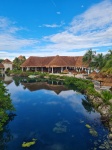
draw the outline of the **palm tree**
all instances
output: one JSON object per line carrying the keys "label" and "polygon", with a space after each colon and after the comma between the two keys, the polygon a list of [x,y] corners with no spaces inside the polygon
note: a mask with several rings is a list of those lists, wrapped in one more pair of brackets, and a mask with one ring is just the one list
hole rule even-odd
{"label": "palm tree", "polygon": [[111,56],[112,54],[112,50],[108,50],[108,51],[110,54]]}
{"label": "palm tree", "polygon": [[109,54],[108,52],[105,56],[105,61],[109,61],[107,60],[112,59],[112,50],[108,50]]}
{"label": "palm tree", "polygon": [[91,66],[91,64],[93,60],[93,59],[95,56],[96,52],[94,51],[91,50],[93,49],[89,49],[85,54],[83,57],[83,62],[90,64],[88,65]]}
{"label": "palm tree", "polygon": [[93,66],[98,69],[100,70],[104,65],[105,63],[103,54],[101,53],[102,54],[98,54],[98,55],[94,57]]}

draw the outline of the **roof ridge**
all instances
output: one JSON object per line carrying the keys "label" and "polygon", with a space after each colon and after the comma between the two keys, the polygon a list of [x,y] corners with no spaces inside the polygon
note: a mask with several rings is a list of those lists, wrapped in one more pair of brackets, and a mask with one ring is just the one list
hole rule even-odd
{"label": "roof ridge", "polygon": [[[57,58],[59,58],[61,61],[63,61],[66,65],[62,65],[62,62],[61,63],[62,66],[67,66],[67,63],[59,55],[55,56],[53,60],[50,61],[47,66],[51,66],[51,64],[54,65],[56,62],[55,61],[56,61]],[[59,59],[58,62],[59,62]],[[57,65],[57,66],[59,66]],[[55,63],[54,63],[55,62]],[[54,64],[53,63],[54,63]]]}

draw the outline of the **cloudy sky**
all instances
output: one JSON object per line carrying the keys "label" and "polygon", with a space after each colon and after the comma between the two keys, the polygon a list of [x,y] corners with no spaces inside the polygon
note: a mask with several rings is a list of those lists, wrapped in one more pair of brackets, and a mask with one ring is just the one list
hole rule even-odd
{"label": "cloudy sky", "polygon": [[112,0],[77,0],[79,1],[71,0],[0,0],[0,59],[8,58],[12,60],[20,55],[23,55],[27,57],[32,56],[48,56],[59,55],[80,56],[84,54],[87,50],[91,48],[99,53],[107,53],[109,49],[112,49]]}

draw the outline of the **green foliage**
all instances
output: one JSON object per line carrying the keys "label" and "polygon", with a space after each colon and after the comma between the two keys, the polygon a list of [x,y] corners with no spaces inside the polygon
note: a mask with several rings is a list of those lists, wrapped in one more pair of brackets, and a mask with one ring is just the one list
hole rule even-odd
{"label": "green foliage", "polygon": [[87,95],[94,95],[96,97],[101,97],[101,96],[93,87],[89,86],[88,88],[87,86],[86,92],[87,90]]}
{"label": "green foliage", "polygon": [[111,98],[112,100],[112,93],[109,91],[105,90],[101,92],[101,97],[102,97],[104,102],[108,103]]}
{"label": "green foliage", "polygon": [[9,73],[10,74],[19,75],[23,72],[21,70],[13,69],[14,70],[10,70]]}
{"label": "green foliage", "polygon": [[4,59],[0,59],[0,64],[3,60]]}
{"label": "green foliage", "polygon": [[13,68],[17,70],[20,70],[22,68],[20,67],[22,63],[26,60],[25,56],[22,57],[24,58],[20,59],[16,57],[13,61]]}
{"label": "green foliage", "polygon": [[98,54],[94,57],[92,66],[93,66],[98,69],[100,70],[104,65],[105,63],[104,57],[102,53],[100,54]]}
{"label": "green foliage", "polygon": [[73,89],[77,89],[78,91],[86,93],[88,87],[92,87],[90,88],[94,89],[94,85],[91,81],[82,79],[80,79],[72,77],[66,77],[64,82],[66,86],[67,84],[70,88],[71,85]]}
{"label": "green foliage", "polygon": [[91,49],[87,51],[83,57],[83,62],[85,62],[90,65],[88,66],[94,69],[98,69],[102,71],[100,72],[103,72],[107,74],[112,74],[112,50],[107,51],[110,53],[108,53],[105,55],[104,56],[101,52],[101,54],[96,54],[95,56],[95,52]]}
{"label": "green foliage", "polygon": [[102,70],[100,71],[105,72],[108,74],[112,74],[112,57],[109,58],[111,59],[105,60],[105,65],[102,69]]}
{"label": "green foliage", "polygon": [[95,56],[95,51],[92,51],[92,49],[89,49],[85,54],[83,57],[83,62],[90,64],[88,65],[91,66],[92,61]]}
{"label": "green foliage", "polygon": [[9,118],[8,114],[10,114],[7,112],[12,111],[14,110],[14,108],[11,102],[10,95],[10,93],[9,95],[4,85],[3,84],[3,83],[0,79],[0,131],[3,130],[3,127],[5,123],[6,123]]}
{"label": "green foliage", "polygon": [[49,79],[51,80],[55,80],[60,76],[53,75],[49,75]]}
{"label": "green foliage", "polygon": [[9,73],[10,69],[11,68],[7,68],[5,72],[7,75]]}

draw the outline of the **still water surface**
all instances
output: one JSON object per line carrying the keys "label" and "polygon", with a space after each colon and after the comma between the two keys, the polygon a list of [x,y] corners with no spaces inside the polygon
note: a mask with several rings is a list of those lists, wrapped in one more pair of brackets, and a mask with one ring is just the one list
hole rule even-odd
{"label": "still water surface", "polygon": [[[7,129],[4,133],[4,137],[8,135],[10,140],[5,143],[6,150],[21,150],[25,149],[34,150],[100,150],[100,148],[104,142],[107,142],[107,138],[108,132],[107,128],[102,124],[100,118],[100,114],[94,110],[88,102],[85,96],[75,91],[66,88],[62,86],[51,85],[51,86],[43,83],[41,84],[33,83],[24,85],[22,84],[16,86],[14,82],[10,83],[12,84],[7,85],[7,88],[11,94],[11,98],[16,109],[14,120],[13,120],[7,125]],[[32,141],[33,138],[37,139],[36,144],[28,148],[22,148],[22,143],[25,142]],[[94,131],[91,134],[90,131]],[[7,132],[8,129],[8,133]]]}

